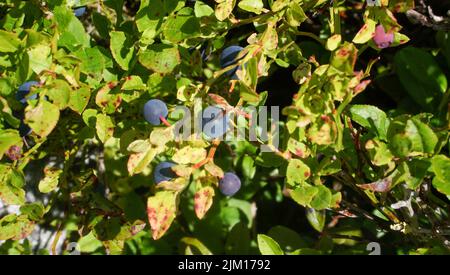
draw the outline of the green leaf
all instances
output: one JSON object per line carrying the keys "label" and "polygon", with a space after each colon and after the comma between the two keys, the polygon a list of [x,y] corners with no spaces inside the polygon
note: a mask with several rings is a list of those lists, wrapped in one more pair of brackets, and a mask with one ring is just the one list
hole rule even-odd
{"label": "green leaf", "polygon": [[326,218],[325,211],[323,210],[318,210],[311,208],[307,208],[306,211],[306,216],[308,221],[314,229],[318,231],[318,232],[322,232],[324,227]]}
{"label": "green leaf", "polygon": [[335,34],[327,39],[326,44],[326,49],[330,51],[334,51],[340,45],[342,40],[342,36],[339,34]]}
{"label": "green leaf", "polygon": [[91,93],[90,89],[87,87],[82,87],[77,90],[75,90],[70,93],[70,97],[68,105],[68,107],[79,114],[83,113],[84,110],[89,102],[90,97]]}
{"label": "green leaf", "polygon": [[[187,246],[191,246],[197,249],[200,255],[212,255],[212,253],[202,242],[195,238],[189,237],[185,237],[181,239],[180,242]],[[186,248],[187,251],[192,251],[191,247],[190,249]],[[193,253],[191,254],[195,254],[197,253]]]}
{"label": "green leaf", "polygon": [[17,34],[9,32],[2,30],[0,30],[0,52],[6,53],[13,52],[17,51],[19,47],[21,42]]}
{"label": "green leaf", "polygon": [[243,10],[254,13],[259,14],[261,13],[264,6],[264,4],[262,0],[240,0],[237,6]]}
{"label": "green leaf", "polygon": [[214,14],[214,10],[209,6],[201,1],[196,1],[194,6],[194,10],[195,16],[199,18],[202,17],[208,17]]}
{"label": "green leaf", "polygon": [[96,124],[96,116],[98,112],[97,110],[93,109],[87,109],[83,112],[82,117],[82,118],[86,125],[92,128],[95,128]]}
{"label": "green leaf", "polygon": [[321,185],[317,187],[318,191],[316,195],[314,197],[310,204],[312,208],[317,209],[315,210],[320,210],[328,208],[331,206],[332,199],[332,195],[331,191],[325,186]]}
{"label": "green leaf", "polygon": [[127,70],[131,67],[131,63],[135,53],[134,44],[130,37],[123,32],[117,31],[110,32],[111,41],[110,46],[111,52],[114,58],[119,65],[123,70]]}
{"label": "green leaf", "polygon": [[203,148],[198,148],[189,146],[185,146],[179,150],[173,155],[172,160],[180,164],[190,164],[190,163],[194,164],[199,162],[205,159],[207,154],[206,150]]}
{"label": "green leaf", "polygon": [[85,31],[83,24],[76,18],[71,9],[66,9],[68,8],[61,6],[57,6],[54,10],[53,14],[58,26],[58,28],[61,33],[58,41],[58,45],[67,48],[72,51],[75,51],[81,47],[89,47],[89,41],[90,37]]}
{"label": "green leaf", "polygon": [[166,21],[163,27],[163,34],[166,39],[171,42],[175,44],[180,42],[188,38],[193,38],[199,35],[200,31],[200,23],[198,19],[194,15],[194,11],[190,8],[184,8],[175,15],[169,17]]}
{"label": "green leaf", "polygon": [[88,74],[101,74],[105,68],[105,61],[101,52],[98,47],[93,47],[95,48],[83,48],[74,53],[76,57],[77,57],[81,60],[80,64],[80,68],[81,72]]}
{"label": "green leaf", "polygon": [[44,178],[40,180],[38,187],[40,192],[44,193],[48,193],[53,191],[57,188],[59,181],[59,176],[61,175],[62,171],[61,169],[49,167],[44,168]]}
{"label": "green leaf", "polygon": [[172,46],[164,44],[152,44],[147,49],[139,54],[139,62],[145,67],[158,73],[166,74],[170,73],[174,70],[177,65],[181,63],[181,58],[179,53],[177,47]]}
{"label": "green leaf", "polygon": [[432,183],[435,188],[440,192],[448,196],[450,196],[450,158],[447,157],[443,155],[438,155],[432,158],[432,169],[435,174],[435,176],[433,179]]}
{"label": "green leaf", "polygon": [[309,246],[308,244],[298,233],[293,230],[283,226],[278,225],[278,226],[273,227],[269,230],[268,235],[279,244],[283,251],[287,253],[292,252],[295,250]]}
{"label": "green leaf", "polygon": [[310,204],[312,200],[316,195],[319,191],[317,187],[305,185],[306,186],[300,186],[294,190],[290,192],[290,194],[291,198],[299,204],[305,207],[310,205]]}
{"label": "green leaf", "polygon": [[290,159],[287,169],[286,176],[288,183],[294,184],[297,183],[302,183],[307,179],[310,177],[311,173],[310,168],[302,161],[298,159],[292,159],[291,161]]}
{"label": "green leaf", "polygon": [[438,141],[437,136],[429,126],[422,122],[417,118],[408,119],[407,117],[403,116],[391,122],[388,132],[389,148],[394,155],[401,157],[420,155],[424,153],[433,154]]}
{"label": "green leaf", "polygon": [[308,19],[308,18],[304,11],[300,5],[300,4],[295,2],[291,2],[288,9],[286,11],[286,19],[289,25],[293,27],[298,27],[303,22]]}
{"label": "green leaf", "polygon": [[280,247],[278,243],[270,237],[266,235],[262,234],[258,234],[257,237],[257,241],[259,250],[262,255],[282,255],[284,254]]}
{"label": "green leaf", "polygon": [[128,76],[121,88],[123,90],[144,90],[146,89],[146,85],[143,82],[141,77],[136,75],[131,75],[133,76]]}
{"label": "green leaf", "polygon": [[55,79],[46,86],[46,94],[53,103],[54,105],[58,106],[60,110],[66,108],[69,102],[71,94],[72,91],[70,86],[66,81],[59,79]]}
{"label": "green leaf", "polygon": [[389,164],[392,160],[393,156],[389,149],[387,144],[377,139],[372,139],[374,140],[368,140],[365,145],[365,148],[368,152],[372,163],[377,166],[381,166]]}
{"label": "green leaf", "polygon": [[353,43],[359,44],[363,44],[368,42],[373,36],[375,32],[376,25],[376,21],[375,21],[371,19],[367,19],[366,23],[363,26],[358,32],[354,38],[353,39]]}
{"label": "green leaf", "polygon": [[398,178],[394,178],[394,184],[398,183],[398,179],[404,181],[410,189],[414,190],[418,188],[423,181],[431,165],[431,160],[424,158],[420,159],[418,158],[414,158],[406,162],[401,163],[399,166],[400,174]]}
{"label": "green leaf", "polygon": [[45,213],[45,210],[43,205],[41,204],[43,203],[37,202],[39,203],[34,203],[22,205],[20,208],[21,215],[22,214],[28,216],[29,219],[33,221],[38,221],[42,218]]}
{"label": "green leaf", "polygon": [[443,179],[438,177],[434,177],[432,181],[432,185],[440,192],[448,196],[450,196],[450,181],[446,180],[448,179]]}
{"label": "green leaf", "polygon": [[41,44],[32,48],[27,51],[28,57],[29,57],[30,67],[36,74],[40,74],[42,71],[50,69],[52,62],[51,50],[50,46],[42,44]]}
{"label": "green leaf", "polygon": [[102,242],[95,238],[94,233],[92,230],[90,233],[81,237],[77,242],[80,247],[80,252],[85,253],[91,253],[102,247]]}
{"label": "green leaf", "polygon": [[35,227],[35,223],[29,220],[27,215],[22,215],[18,216],[14,214],[10,214],[0,219],[0,240],[6,240],[10,239],[15,240],[20,240],[26,238],[30,234],[31,234]]}
{"label": "green leaf", "polygon": [[355,121],[359,124],[375,134],[382,140],[386,140],[387,135],[387,131],[389,127],[390,121],[384,112],[378,108],[374,106],[368,105],[352,105],[349,110],[351,119]]}
{"label": "green leaf", "polygon": [[127,151],[135,153],[140,153],[145,152],[149,149],[151,145],[148,140],[136,140],[132,142],[127,146]]}
{"label": "green leaf", "polygon": [[115,126],[110,116],[103,114],[98,114],[96,117],[96,127],[97,135],[101,142],[104,143],[110,138],[113,136]]}
{"label": "green leaf", "polygon": [[447,89],[447,80],[445,75],[431,54],[423,50],[412,47],[407,47],[397,52],[394,58],[394,63],[396,67],[396,71],[402,84],[407,92],[415,102],[427,111],[434,112],[441,101],[443,94]]}
{"label": "green leaf", "polygon": [[48,136],[53,130],[56,126],[59,119],[60,113],[59,108],[55,105],[47,101],[41,100],[36,107],[29,106],[26,108],[25,119],[25,123],[29,125],[32,130],[38,135],[42,137]]}
{"label": "green leaf", "polygon": [[136,15],[136,24],[140,32],[145,32],[143,31],[151,30],[151,32],[156,33],[162,22],[163,17],[161,16],[164,12],[163,2],[160,0],[142,0],[138,11]]}
{"label": "green leaf", "polygon": [[5,204],[14,205],[21,205],[25,203],[25,192],[22,188],[25,184],[25,179],[23,173],[14,169],[9,166],[5,165],[0,165],[0,198]]}
{"label": "green leaf", "polygon": [[223,21],[229,17],[235,5],[236,0],[223,0],[216,6],[215,10],[215,14],[216,18],[220,21]]}

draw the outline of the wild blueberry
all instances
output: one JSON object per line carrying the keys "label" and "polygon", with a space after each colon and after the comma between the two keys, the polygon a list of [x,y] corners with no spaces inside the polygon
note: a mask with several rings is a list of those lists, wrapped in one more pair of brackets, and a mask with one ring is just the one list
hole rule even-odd
{"label": "wild blueberry", "polygon": [[161,123],[161,117],[165,119],[167,117],[168,113],[168,109],[165,103],[162,101],[158,99],[152,99],[147,102],[144,106],[143,111],[144,117],[150,124],[155,125],[160,125]]}
{"label": "wild blueberry", "polygon": [[225,111],[218,107],[214,106],[209,106],[203,110],[202,121],[202,130],[204,134],[211,138],[218,138],[224,135],[228,129],[229,118]]}
{"label": "wild blueberry", "polygon": [[156,184],[157,184],[163,181],[168,181],[176,177],[177,176],[173,170],[171,168],[176,164],[174,163],[165,161],[160,163],[154,168],[154,180]]}
{"label": "wild blueberry", "polygon": [[[35,81],[28,81],[19,86],[18,90],[16,94],[16,99],[22,103],[24,105],[28,104],[27,103],[27,96],[29,93],[32,86],[36,86],[39,85],[39,82]],[[34,94],[30,96],[29,99],[37,99],[37,94]]]}
{"label": "wild blueberry", "polygon": [[[227,47],[223,50],[220,56],[220,64],[221,68],[225,68],[234,64],[237,62],[236,58],[243,49],[243,47],[235,45]],[[236,76],[236,71],[241,69],[241,65],[236,67],[226,72],[226,75],[231,76],[231,79],[238,79],[237,74]]]}
{"label": "wild blueberry", "polygon": [[392,33],[386,33],[384,28],[382,25],[378,25],[376,28],[374,37],[373,38],[374,43],[376,44],[378,48],[383,49],[388,47],[393,43],[394,39],[394,34]]}
{"label": "wild blueberry", "polygon": [[74,10],[74,14],[76,17],[80,17],[83,16],[86,11],[86,7],[84,5],[83,7],[79,7]]}
{"label": "wild blueberry", "polygon": [[241,182],[238,176],[235,174],[231,172],[226,172],[228,173],[225,173],[223,178],[219,181],[219,188],[222,193],[226,196],[232,196],[235,194],[240,190],[241,186]]}

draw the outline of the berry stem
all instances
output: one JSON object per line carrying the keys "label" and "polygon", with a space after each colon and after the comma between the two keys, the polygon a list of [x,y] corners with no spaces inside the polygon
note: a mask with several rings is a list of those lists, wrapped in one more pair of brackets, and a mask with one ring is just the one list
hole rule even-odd
{"label": "berry stem", "polygon": [[232,93],[233,92],[237,81],[236,80],[232,80],[230,81],[231,83],[231,87],[230,85],[229,93]]}
{"label": "berry stem", "polygon": [[163,116],[161,116],[159,117],[163,124],[167,126],[168,127],[172,126],[171,125]]}
{"label": "berry stem", "polygon": [[220,143],[220,140],[218,139],[214,139],[213,141],[213,145],[208,153],[208,156],[204,159],[193,166],[194,169],[197,169],[201,167],[207,163],[213,160],[214,158],[215,153]]}

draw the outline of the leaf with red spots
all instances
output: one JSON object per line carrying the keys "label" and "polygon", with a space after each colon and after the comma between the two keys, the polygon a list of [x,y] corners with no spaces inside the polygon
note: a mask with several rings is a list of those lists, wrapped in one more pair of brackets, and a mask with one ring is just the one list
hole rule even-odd
{"label": "leaf with red spots", "polygon": [[393,11],[393,12],[400,13],[405,12],[409,10],[414,8],[415,6],[414,0],[390,0],[389,3],[389,9]]}
{"label": "leaf with red spots", "polygon": [[105,143],[108,139],[112,137],[114,132],[114,123],[110,116],[103,114],[98,114],[96,117],[96,125],[97,135],[99,139],[102,143]]}
{"label": "leaf with red spots", "polygon": [[157,153],[156,149],[152,147],[148,147],[145,151],[138,153],[131,154],[128,160],[127,165],[128,172],[132,175],[140,173],[147,167],[149,163],[153,160]]}
{"label": "leaf with red spots", "polygon": [[163,191],[157,193],[153,196],[148,198],[147,207],[147,212],[149,221],[152,231],[152,236],[154,240],[161,238],[169,228],[175,217],[176,213],[177,193],[170,191]]}
{"label": "leaf with red spots", "polygon": [[25,113],[25,123],[30,126],[30,127],[35,133],[41,137],[45,137],[49,135],[53,130],[56,126],[60,116],[59,108],[55,105],[47,101],[41,100],[37,106],[33,107],[30,105],[26,108]]}
{"label": "leaf with red spots", "polygon": [[374,20],[368,19],[366,23],[363,26],[358,32],[354,38],[353,37],[353,42],[357,44],[363,44],[369,41],[374,35],[375,31],[376,23]]}
{"label": "leaf with red spots", "polygon": [[29,220],[27,215],[22,215],[18,216],[14,214],[10,214],[0,219],[0,240],[6,240],[10,239],[14,240],[18,240],[26,238],[30,234],[31,234],[35,227],[35,223]]}
{"label": "leaf with red spots", "polygon": [[338,49],[333,53],[333,56],[331,60],[331,65],[337,69],[349,74],[353,75],[353,73],[358,51],[354,44],[346,42]]}
{"label": "leaf with red spots", "polygon": [[289,163],[287,169],[286,176],[288,183],[293,184],[298,183],[302,183],[307,179],[308,179],[311,174],[310,168],[302,161],[298,159],[292,159]]}
{"label": "leaf with red spots", "polygon": [[163,181],[159,183],[156,185],[156,189],[161,190],[172,191],[176,192],[180,192],[184,190],[187,186],[189,182],[187,179],[187,178],[182,177],[178,177],[169,181]]}
{"label": "leaf with red spots", "polygon": [[0,165],[0,199],[6,204],[17,205],[21,205],[25,203],[25,191],[22,189],[25,183],[25,179],[23,173],[17,170],[16,170],[9,166],[5,165]]}
{"label": "leaf with red spots", "polygon": [[95,102],[98,107],[103,108],[106,112],[110,114],[115,112],[120,105],[122,101],[120,94],[111,92],[118,84],[118,83],[114,81],[115,82],[111,82],[104,86],[98,91],[96,95]]}
{"label": "leaf with red spots", "polygon": [[194,206],[195,212],[198,218],[202,219],[210,208],[213,202],[213,198],[215,194],[214,189],[210,186],[200,188],[195,194],[194,197]]}

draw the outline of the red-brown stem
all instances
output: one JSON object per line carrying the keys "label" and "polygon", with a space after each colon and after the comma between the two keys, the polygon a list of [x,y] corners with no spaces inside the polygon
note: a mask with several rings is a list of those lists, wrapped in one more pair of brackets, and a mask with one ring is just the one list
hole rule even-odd
{"label": "red-brown stem", "polygon": [[163,116],[160,116],[160,121],[161,119],[162,123],[168,127],[172,126],[171,125]]}
{"label": "red-brown stem", "polygon": [[213,142],[213,146],[208,153],[208,156],[204,159],[198,163],[193,166],[194,169],[197,169],[201,167],[210,161],[214,159],[214,156],[218,146],[220,144],[220,140],[216,139]]}
{"label": "red-brown stem", "polygon": [[231,80],[231,85],[229,91],[229,93],[232,93],[234,89],[236,84],[236,80]]}

